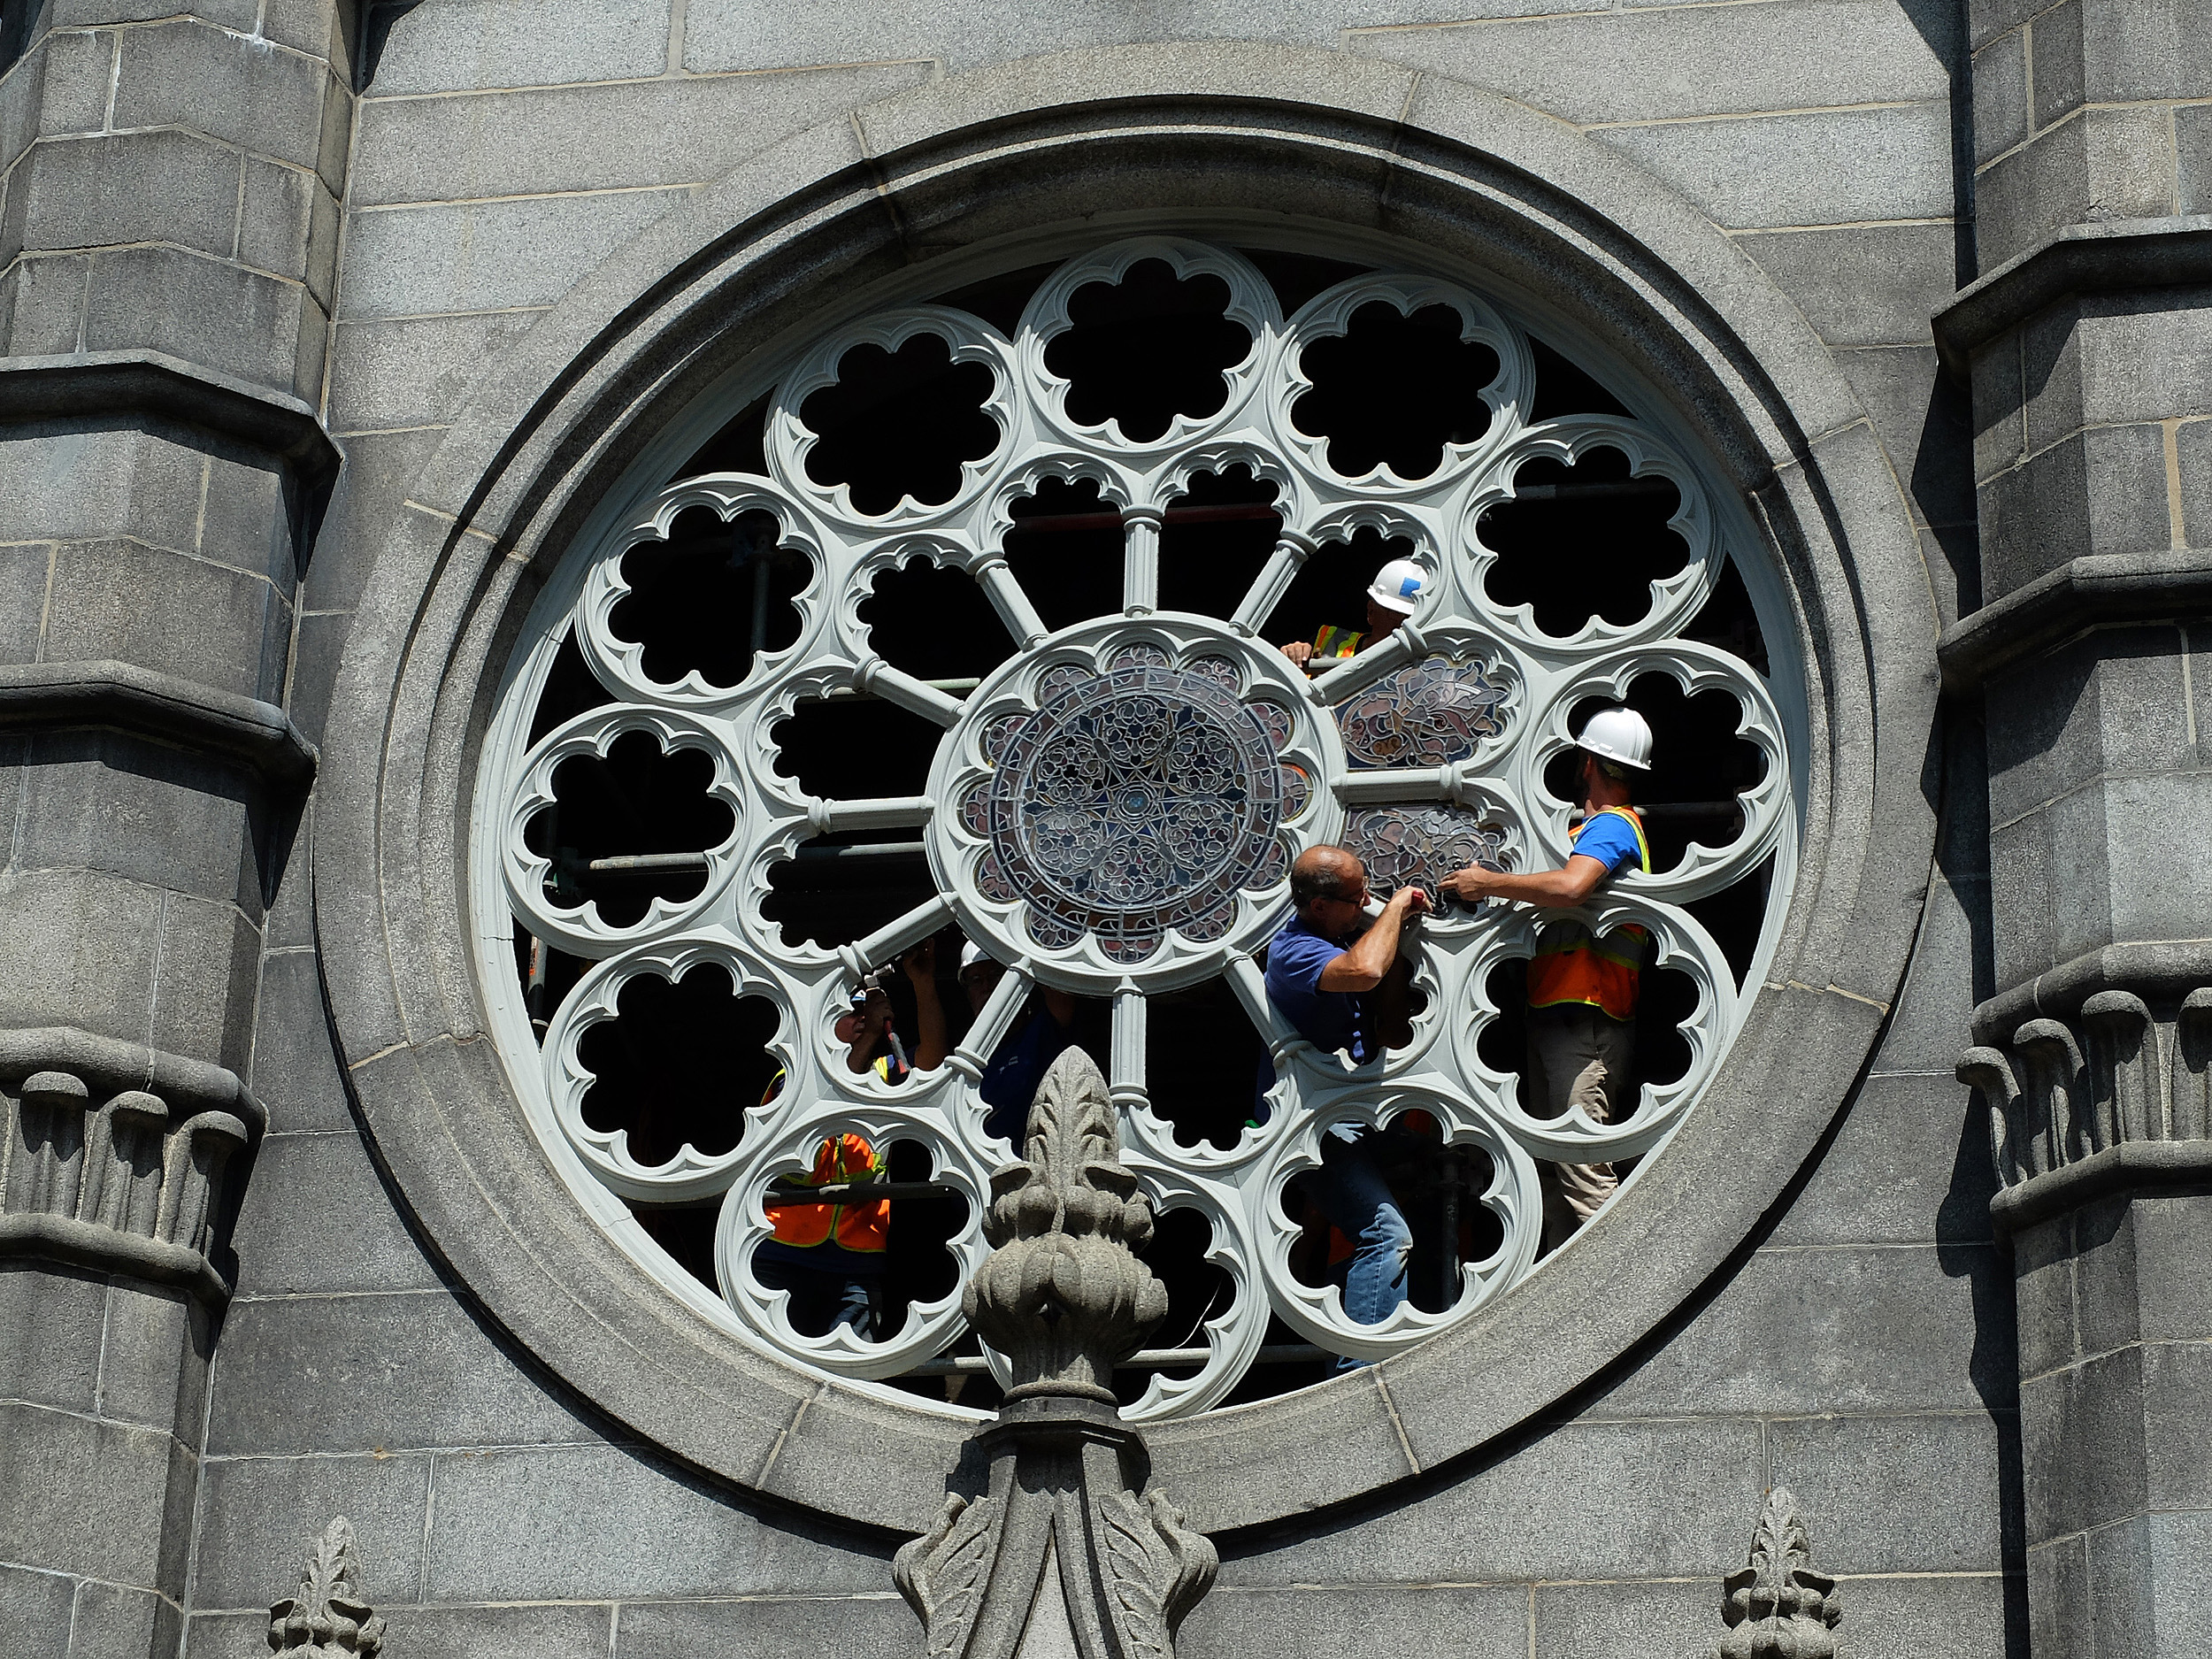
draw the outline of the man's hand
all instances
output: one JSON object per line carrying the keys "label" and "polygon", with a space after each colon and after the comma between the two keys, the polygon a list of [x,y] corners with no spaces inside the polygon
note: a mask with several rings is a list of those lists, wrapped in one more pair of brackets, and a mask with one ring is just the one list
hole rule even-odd
{"label": "man's hand", "polygon": [[1408,886],[1397,889],[1385,904],[1386,914],[1396,912],[1402,923],[1407,913],[1417,916],[1431,911],[1433,907],[1425,890],[1418,886]]}
{"label": "man's hand", "polygon": [[936,939],[933,934],[901,959],[900,965],[907,979],[918,987],[926,981],[934,986]]}
{"label": "man's hand", "polygon": [[1440,893],[1461,902],[1475,903],[1492,895],[1495,889],[1492,884],[1497,873],[1476,864],[1447,874],[1439,883]]}
{"label": "man's hand", "polygon": [[1302,667],[1307,664],[1313,655],[1314,648],[1310,641],[1295,641],[1285,644],[1279,648],[1282,653],[1292,664]]}

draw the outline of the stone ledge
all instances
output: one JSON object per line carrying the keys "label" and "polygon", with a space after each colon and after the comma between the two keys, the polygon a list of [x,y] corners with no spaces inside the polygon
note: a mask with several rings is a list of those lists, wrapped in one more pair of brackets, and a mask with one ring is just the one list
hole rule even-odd
{"label": "stone ledge", "polygon": [[2176,999],[2212,982],[2212,937],[2178,941],[2123,942],[2083,954],[1978,1005],[1971,1019],[1975,1043],[1995,1046],[2010,1041],[2019,1025],[2036,1018],[2072,1018],[2090,998],[2106,991],[2124,991],[2151,999]]}
{"label": "stone ledge", "polygon": [[1971,691],[1993,672],[2043,647],[2066,638],[2090,623],[2158,617],[2212,603],[2212,549],[2179,549],[2147,553],[2080,556],[1962,618],[1944,630],[1937,645],[1944,687],[1947,692]]}
{"label": "stone ledge", "polygon": [[1946,366],[1962,379],[1968,374],[1970,352],[2071,294],[2130,291],[2212,281],[2212,214],[2071,224],[1966,287],[1932,319],[1935,341]]}
{"label": "stone ledge", "polygon": [[319,756],[282,709],[119,661],[101,660],[0,666],[0,729],[58,726],[103,726],[176,742],[196,751],[223,756],[244,763],[273,785],[303,792],[312,780]]}
{"label": "stone ledge", "polygon": [[13,1088],[37,1072],[51,1070],[71,1072],[105,1090],[147,1090],[192,1114],[211,1110],[232,1113],[244,1121],[256,1139],[266,1130],[267,1111],[234,1072],[219,1065],[68,1026],[0,1029],[0,1086]]}
{"label": "stone ledge", "polygon": [[2033,1178],[1998,1194],[1991,1202],[1992,1221],[2000,1233],[2014,1233],[2107,1196],[2150,1189],[2212,1187],[2212,1141],[2131,1141],[2102,1150],[2083,1160]]}
{"label": "stone ledge", "polygon": [[307,403],[229,374],[155,351],[134,350],[13,358],[0,361],[0,423],[142,412],[205,429],[265,451],[312,481],[335,474],[342,457]]}
{"label": "stone ledge", "polygon": [[46,1214],[0,1214],[0,1258],[16,1256],[46,1257],[102,1273],[116,1273],[182,1288],[210,1306],[220,1308],[228,1301],[232,1288],[199,1252],[188,1247],[125,1233],[72,1217]]}

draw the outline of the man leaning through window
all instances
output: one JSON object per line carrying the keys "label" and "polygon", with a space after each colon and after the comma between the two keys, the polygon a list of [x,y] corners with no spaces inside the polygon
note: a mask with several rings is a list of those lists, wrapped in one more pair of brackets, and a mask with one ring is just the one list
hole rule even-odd
{"label": "man leaning through window", "polygon": [[[1418,887],[1400,887],[1371,922],[1365,912],[1368,878],[1362,860],[1342,847],[1322,845],[1306,850],[1293,864],[1289,882],[1294,913],[1270,942],[1265,982],[1271,1001],[1303,1038],[1321,1049],[1346,1051],[1356,1064],[1380,1057],[1394,1018],[1379,993],[1394,976],[1405,919],[1428,909],[1427,895]],[[1354,1244],[1342,1290],[1346,1317],[1357,1324],[1377,1324],[1387,1317],[1405,1299],[1413,1235],[1384,1174],[1388,1134],[1365,1125],[1339,1124],[1325,1132],[1316,1197],[1327,1219]],[[1346,1358],[1336,1368],[1341,1371],[1363,1363]]]}
{"label": "man leaning through window", "polygon": [[[1596,1124],[1610,1123],[1625,1104],[1634,1056],[1634,1023],[1641,967],[1650,942],[1647,929],[1626,923],[1600,939],[1579,921],[1561,919],[1544,926],[1529,968],[1526,1079],[1536,1113],[1557,1118],[1577,1105]],[[1562,870],[1514,875],[1472,865],[1445,877],[1440,892],[1471,903],[1489,896],[1557,910],[1580,906],[1632,857],[1647,873],[1651,864],[1640,818],[1631,803],[1632,772],[1649,771],[1653,741],[1649,726],[1633,710],[1609,707],[1592,715],[1579,736],[1582,823],[1571,832],[1572,851]],[[1555,1248],[1612,1196],[1618,1182],[1610,1163],[1545,1165],[1545,1248]]]}

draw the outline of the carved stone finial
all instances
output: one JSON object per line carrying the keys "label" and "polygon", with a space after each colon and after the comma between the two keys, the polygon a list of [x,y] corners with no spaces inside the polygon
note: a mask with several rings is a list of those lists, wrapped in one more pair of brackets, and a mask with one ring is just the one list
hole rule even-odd
{"label": "carved stone finial", "polygon": [[963,1310],[985,1340],[1008,1358],[1014,1373],[1008,1402],[1034,1394],[1072,1394],[1112,1402],[1112,1365],[1133,1351],[1168,1310],[1167,1291],[1133,1252],[1151,1240],[1153,1215],[1119,1158],[1118,1119],[1106,1081],[1085,1052],[1071,1047],[1048,1070],[1031,1109],[1025,1141],[1025,1160],[999,1171],[993,1178],[994,1201],[984,1231],[996,1248],[966,1289]]}
{"label": "carved stone finial", "polygon": [[1812,1570],[1807,1533],[1792,1493],[1778,1486],[1769,1494],[1755,1525],[1746,1568],[1724,1578],[1724,1618],[1730,1631],[1717,1647],[1717,1659],[1833,1659],[1839,1649],[1832,1632],[1841,1616],[1836,1581]]}
{"label": "carved stone finial", "polygon": [[334,1519],[308,1553],[296,1594],[272,1605],[267,1639],[270,1649],[290,1659],[372,1659],[381,1651],[384,1623],[359,1596],[355,1538],[349,1522],[342,1517]]}
{"label": "carved stone finial", "polygon": [[1104,1077],[1082,1050],[1071,1048],[1048,1070],[1031,1109],[1023,1161],[996,1173],[987,1234],[996,1247],[967,1290],[964,1307],[985,1340],[1007,1357],[1015,1378],[997,1421],[979,1436],[990,1471],[987,1493],[949,1495],[932,1531],[901,1548],[893,1564],[895,1583],[922,1621],[930,1659],[1016,1659],[1030,1654],[1079,1654],[1086,1659],[1171,1659],[1175,1631],[1211,1586],[1218,1565],[1215,1548],[1160,1492],[1146,1490],[1147,1455],[1141,1438],[1118,1421],[1110,1385],[1115,1362],[1131,1352],[1166,1312],[1166,1291],[1132,1252],[1151,1237],[1152,1213],[1119,1160],[1118,1123]]}

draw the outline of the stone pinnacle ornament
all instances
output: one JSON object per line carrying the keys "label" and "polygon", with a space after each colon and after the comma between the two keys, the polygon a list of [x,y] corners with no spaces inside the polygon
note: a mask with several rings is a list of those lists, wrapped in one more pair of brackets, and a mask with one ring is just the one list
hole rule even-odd
{"label": "stone pinnacle ornament", "polygon": [[1214,1548],[1160,1492],[1146,1490],[1148,1461],[1141,1436],[1119,1423],[1110,1384],[1115,1363],[1132,1353],[1167,1311],[1167,1293],[1133,1252],[1151,1238],[1152,1212],[1119,1159],[1118,1125],[1105,1079],[1084,1051],[1071,1048],[1048,1070],[1030,1110],[1023,1161],[996,1171],[987,1233],[996,1248],[966,1290],[965,1311],[985,1340],[1007,1356],[1014,1377],[997,1420],[978,1436],[989,1468],[986,1491],[949,1495],[932,1530],[899,1550],[893,1571],[899,1587],[923,1621],[931,1659],[1009,1659],[1080,1655],[1082,1659],[1167,1659],[1182,1619],[1210,1587],[1218,1565]]}

